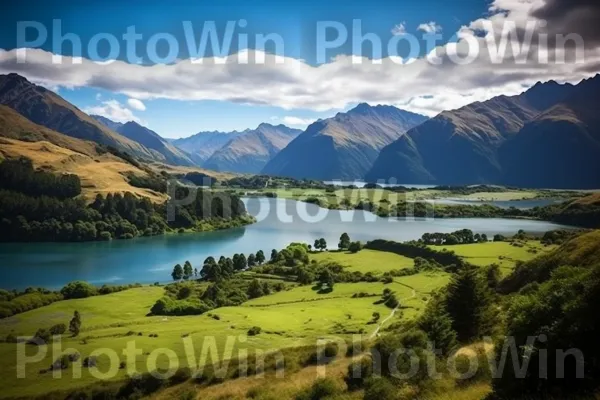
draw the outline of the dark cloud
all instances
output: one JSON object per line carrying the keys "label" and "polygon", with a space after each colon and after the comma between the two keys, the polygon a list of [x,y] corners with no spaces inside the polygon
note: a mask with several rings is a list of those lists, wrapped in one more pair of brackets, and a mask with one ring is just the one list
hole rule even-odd
{"label": "dark cloud", "polygon": [[532,13],[533,17],[546,20],[548,23],[547,30],[554,34],[565,34],[575,33],[581,35],[584,40],[586,47],[591,48],[600,46],[600,0],[546,0],[545,5]]}

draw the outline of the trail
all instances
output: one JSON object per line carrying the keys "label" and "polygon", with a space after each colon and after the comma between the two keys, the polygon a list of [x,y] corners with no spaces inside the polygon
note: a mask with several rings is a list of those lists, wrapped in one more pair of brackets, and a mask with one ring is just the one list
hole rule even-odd
{"label": "trail", "polygon": [[[409,300],[415,298],[416,296],[416,290],[408,285],[402,284],[402,285],[407,287],[411,289],[412,291],[412,295],[408,297],[400,299],[398,305],[391,311],[390,315],[380,322],[375,330],[369,337],[369,339],[372,339],[376,337],[380,330],[383,325],[393,317],[401,305],[403,301]],[[395,282],[398,283],[400,282]]]}

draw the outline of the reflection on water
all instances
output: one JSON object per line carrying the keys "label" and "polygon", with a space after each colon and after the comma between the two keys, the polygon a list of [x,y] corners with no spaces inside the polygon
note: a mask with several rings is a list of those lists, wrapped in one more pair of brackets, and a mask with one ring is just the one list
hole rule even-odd
{"label": "reflection on water", "polygon": [[120,284],[137,282],[147,283],[168,281],[174,264],[189,261],[199,269],[206,257],[231,256],[235,253],[247,253],[262,250],[268,255],[273,248],[280,249],[292,242],[314,242],[315,238],[325,237],[330,247],[336,247],[341,233],[347,232],[353,240],[366,241],[379,238],[402,241],[419,238],[424,232],[450,232],[465,228],[490,235],[498,233],[512,234],[521,229],[535,234],[562,227],[548,222],[507,219],[473,219],[401,220],[380,218],[369,212],[355,211],[326,210],[312,204],[281,199],[254,198],[245,200],[249,212],[258,218],[258,222],[249,226],[222,231],[193,234],[178,234],[103,242],[71,243],[36,243],[0,244],[0,288],[23,288],[30,286],[58,288],[70,281],[81,279],[97,284],[109,283]]}

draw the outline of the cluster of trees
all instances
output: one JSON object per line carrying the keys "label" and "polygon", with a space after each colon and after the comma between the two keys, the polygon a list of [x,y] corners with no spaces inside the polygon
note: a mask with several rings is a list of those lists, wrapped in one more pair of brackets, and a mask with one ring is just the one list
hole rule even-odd
{"label": "cluster of trees", "polygon": [[[67,327],[64,323],[56,324],[49,328],[39,328],[31,339],[30,343],[38,345],[49,344],[51,341],[53,336],[64,335],[67,331]],[[70,319],[68,330],[71,334],[74,337],[78,336],[80,332],[82,324],[81,314],[77,311],[75,311],[71,320]]]}
{"label": "cluster of trees", "polygon": [[321,239],[315,239],[313,247],[314,249],[322,251],[327,249],[327,243],[325,239],[323,238],[319,238]]}
{"label": "cluster of trees", "polygon": [[265,261],[264,251],[260,250],[255,253],[251,253],[246,257],[244,253],[234,254],[232,258],[221,256],[218,262],[211,256],[206,258],[201,269],[193,268],[191,263],[188,261],[185,262],[183,267],[179,264],[175,265],[171,275],[174,280],[188,280],[192,278],[200,278],[207,281],[218,282],[225,279],[229,279],[235,272],[243,271],[258,265],[262,265]]}
{"label": "cluster of trees", "polygon": [[132,186],[141,188],[145,188],[161,193],[167,193],[167,181],[165,177],[153,173],[145,176],[141,176],[130,172],[127,176],[128,181]]}
{"label": "cluster of trees", "polygon": [[338,249],[341,250],[347,250],[351,252],[352,253],[356,253],[362,249],[362,243],[359,241],[351,241],[351,240],[348,234],[344,232],[341,236],[338,245]]}
{"label": "cluster of trees", "polygon": [[57,174],[41,171],[35,171],[31,160],[23,157],[16,159],[8,159],[0,163],[0,189],[15,191],[21,192],[26,195],[35,197],[43,195],[60,199],[72,198],[81,194],[81,184],[78,176],[70,174]]}
{"label": "cluster of trees", "polygon": [[454,245],[461,244],[484,243],[488,243],[488,238],[486,234],[473,233],[473,231],[469,229],[464,229],[449,233],[424,233],[421,238],[422,242],[427,245]]}
{"label": "cluster of trees", "polygon": [[31,163],[24,160],[11,160],[0,163],[0,170],[0,241],[85,241],[119,239],[128,239],[138,236],[159,235],[170,229],[195,229],[201,223],[215,221],[215,226],[220,226],[221,221],[230,221],[234,223],[243,223],[246,212],[244,205],[238,197],[223,193],[213,193],[206,191],[187,192],[185,188],[178,189],[176,194],[183,196],[187,194],[189,201],[181,201],[182,197],[178,197],[180,203],[170,205],[174,210],[171,221],[168,211],[168,204],[152,204],[148,198],[139,198],[130,193],[120,194],[97,195],[94,201],[88,206],[83,199],[73,197],[79,195],[77,176],[60,176],[44,172],[34,171]]}
{"label": "cluster of trees", "polygon": [[451,270],[458,269],[466,264],[459,256],[452,252],[441,251],[437,251],[427,247],[424,243],[412,241],[403,243],[378,239],[366,243],[363,248],[375,250],[392,252],[412,259],[419,257],[428,260],[432,260],[438,263],[447,269]]}

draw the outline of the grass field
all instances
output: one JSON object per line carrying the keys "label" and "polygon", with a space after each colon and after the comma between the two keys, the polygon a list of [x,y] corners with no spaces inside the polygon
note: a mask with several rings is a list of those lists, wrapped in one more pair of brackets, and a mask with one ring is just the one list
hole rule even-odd
{"label": "grass field", "polygon": [[322,261],[335,262],[346,267],[350,272],[358,271],[362,273],[371,272],[375,274],[380,274],[391,270],[411,267],[415,264],[412,259],[399,255],[391,253],[365,249],[355,254],[347,252],[337,252],[333,251],[313,253],[310,256],[311,259],[320,262]]}
{"label": "grass field", "polygon": [[557,247],[552,245],[548,246],[543,245],[538,241],[529,240],[531,241],[524,242],[522,247],[513,246],[508,242],[493,242],[462,245],[442,246],[429,246],[433,249],[439,251],[444,250],[453,251],[467,261],[475,265],[482,266],[486,266],[494,263],[499,264],[505,274],[508,274],[514,267],[517,261],[528,261],[543,253],[553,250]]}
{"label": "grass field", "polygon": [[[210,314],[177,317],[147,316],[149,309],[163,294],[163,287],[143,287],[112,294],[82,299],[62,301],[0,321],[0,338],[10,334],[32,336],[39,327],[47,328],[58,323],[68,323],[75,309],[81,313],[83,324],[81,333],[77,338],[65,337],[62,342],[62,349],[72,349],[67,352],[79,351],[83,359],[99,349],[106,349],[118,363],[125,360],[122,351],[133,342],[142,353],[135,358],[136,371],[143,372],[152,369],[153,350],[163,348],[174,351],[180,366],[187,366],[189,353],[185,351],[184,340],[189,341],[195,357],[202,360],[203,346],[213,343],[220,359],[236,358],[240,349],[256,349],[269,350],[313,343],[319,338],[335,336],[346,337],[353,333],[363,332],[369,337],[379,326],[370,322],[374,312],[380,313],[382,322],[391,313],[391,309],[377,303],[385,287],[391,288],[400,300],[402,309],[386,322],[390,323],[400,318],[413,318],[421,312],[428,298],[428,292],[445,284],[449,278],[448,274],[438,273],[395,278],[394,283],[337,283],[332,292],[321,294],[312,286],[302,286],[249,301],[240,306],[218,308]],[[51,372],[40,374],[40,370],[47,368],[62,353],[48,348],[22,344],[0,343],[0,380],[11,383],[4,385],[0,397],[31,396],[54,390],[69,390],[98,381],[84,367],[80,378],[75,379],[71,376],[75,366],[62,372],[62,379],[53,379]],[[41,359],[26,365],[26,378],[15,380],[16,372],[15,360],[19,348],[25,350],[24,354],[32,356],[39,351],[47,352]],[[107,354],[98,355],[99,370],[105,373],[112,364]],[[245,336],[252,326],[262,327],[262,334],[255,336]],[[164,355],[155,362],[158,367],[166,367],[168,358]],[[117,370],[114,379],[125,379],[125,370]],[[360,291],[374,296],[357,298],[351,297]]]}

